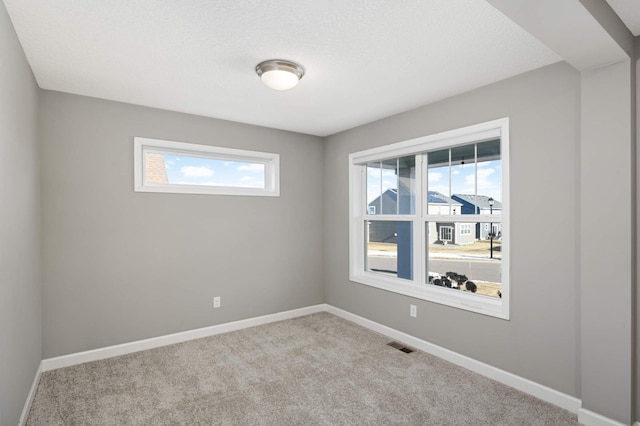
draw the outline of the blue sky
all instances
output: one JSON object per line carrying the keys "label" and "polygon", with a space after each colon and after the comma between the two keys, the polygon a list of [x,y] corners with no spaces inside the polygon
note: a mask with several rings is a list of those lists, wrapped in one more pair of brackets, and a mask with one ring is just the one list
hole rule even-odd
{"label": "blue sky", "polygon": [[265,168],[264,164],[209,159],[177,155],[163,155],[169,183],[174,184],[181,184],[215,186],[225,186],[255,188],[265,188]]}
{"label": "blue sky", "polygon": [[477,163],[477,176],[476,171],[475,163],[451,166],[451,193],[449,193],[449,171],[447,167],[433,168],[429,168],[428,175],[428,180],[429,190],[433,191],[437,191],[445,195],[460,194],[475,194],[476,178],[477,180],[477,195],[484,195],[492,197],[498,201],[502,201],[502,169],[500,160],[496,160]]}
{"label": "blue sky", "polygon": [[[429,168],[428,173],[428,190],[436,191],[445,195],[457,194],[475,194],[476,170],[475,162],[463,165],[451,166],[451,194],[449,190],[449,167]],[[502,173],[501,160],[477,162],[477,195],[484,195],[492,197],[498,201],[502,201]],[[383,192],[391,188],[397,189],[396,175],[393,170],[368,168],[367,189],[367,203],[371,202]]]}

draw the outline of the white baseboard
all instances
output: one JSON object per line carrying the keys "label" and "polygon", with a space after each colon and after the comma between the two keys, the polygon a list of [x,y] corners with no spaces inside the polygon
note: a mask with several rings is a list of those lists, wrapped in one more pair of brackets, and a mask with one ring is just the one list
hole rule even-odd
{"label": "white baseboard", "polygon": [[241,320],[187,331],[128,343],[51,358],[42,360],[42,371],[47,371],[79,364],[113,357],[169,345],[181,342],[202,338],[247,328],[280,321],[320,312],[326,311],[326,305],[322,304],[243,320]]}
{"label": "white baseboard", "polygon": [[[601,415],[592,411],[582,408],[580,408],[578,412],[578,420],[581,425],[588,426],[626,426],[626,425],[617,421]],[[638,421],[634,424],[638,425]]]}
{"label": "white baseboard", "polygon": [[[63,356],[42,360],[20,420],[20,425],[24,425],[42,373],[51,370],[169,345],[289,319],[320,312],[328,312],[396,340],[475,372],[577,414],[579,422],[586,426],[625,426],[620,423],[591,411],[581,408],[581,400],[553,389],[450,350],[327,304],[320,304],[303,308],[182,332]],[[640,422],[636,422],[633,426],[640,426]]]}
{"label": "white baseboard", "polygon": [[581,400],[548,387],[500,369],[415,337],[327,304],[327,312],[331,313],[396,340],[475,372],[560,407],[577,414],[581,406]]}
{"label": "white baseboard", "polygon": [[32,404],[34,400],[37,389],[43,370],[42,371],[43,366],[42,362],[40,362],[33,382],[29,392],[19,420],[19,426],[25,426]]}

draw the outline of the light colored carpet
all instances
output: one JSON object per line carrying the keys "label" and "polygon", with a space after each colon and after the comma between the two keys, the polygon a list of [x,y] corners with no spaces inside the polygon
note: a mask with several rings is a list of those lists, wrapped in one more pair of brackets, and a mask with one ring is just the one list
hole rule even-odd
{"label": "light colored carpet", "polygon": [[328,313],[320,313],[299,318],[127,355],[46,372],[42,376],[28,420],[28,425],[398,425],[577,425],[577,417],[569,412],[420,351],[407,354],[388,346],[389,339]]}

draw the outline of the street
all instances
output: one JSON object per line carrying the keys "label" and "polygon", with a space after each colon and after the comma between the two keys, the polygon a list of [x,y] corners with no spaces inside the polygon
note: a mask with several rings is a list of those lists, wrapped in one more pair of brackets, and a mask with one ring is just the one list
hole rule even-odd
{"label": "street", "polygon": [[[466,275],[470,281],[477,280],[497,283],[501,283],[501,262],[496,260],[459,259],[441,258],[431,258],[428,267],[429,271],[438,273],[444,276],[446,272],[455,272],[462,275]],[[368,263],[369,270],[377,270],[383,272],[394,272],[397,270],[396,265],[396,258],[387,256],[368,256]]]}

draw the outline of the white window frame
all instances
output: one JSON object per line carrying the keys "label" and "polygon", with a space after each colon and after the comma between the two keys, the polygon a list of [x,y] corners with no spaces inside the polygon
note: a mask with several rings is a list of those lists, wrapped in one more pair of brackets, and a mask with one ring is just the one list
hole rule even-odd
{"label": "white window frame", "polygon": [[[198,194],[257,196],[280,196],[279,164],[279,155],[276,154],[212,146],[138,137],[134,137],[134,191],[139,192]],[[145,156],[146,152],[152,153],[190,156],[218,160],[262,164],[265,168],[265,188],[251,188],[228,186],[218,186],[153,183],[145,182]]]}
{"label": "white window frame", "polygon": [[[509,118],[504,118],[496,120],[354,153],[349,155],[350,252],[350,280],[359,283],[397,293],[465,310],[508,320],[510,315],[509,226]],[[402,221],[411,221],[413,229],[413,279],[409,280],[368,271],[365,269],[366,245],[367,238],[363,224],[368,220],[385,220],[379,215],[373,216],[368,214],[366,194],[366,163],[409,155],[416,154],[416,166],[415,188],[425,188],[424,177],[427,168],[422,156],[425,152],[499,138],[501,143],[502,189],[502,209],[499,221],[502,225],[501,255],[502,275],[501,298],[482,295],[475,293],[457,291],[427,284],[425,237],[427,233],[427,222],[433,221],[487,223],[497,222],[496,217],[488,214],[464,215],[428,215],[425,199],[426,194],[424,190],[415,191],[415,215],[392,215],[387,220]]]}
{"label": "white window frame", "polygon": [[[439,238],[441,241],[445,241],[449,242],[453,241],[454,231],[454,227],[449,225],[441,225],[439,228]],[[448,234],[449,238],[448,239],[442,238],[446,235],[443,234]]]}

